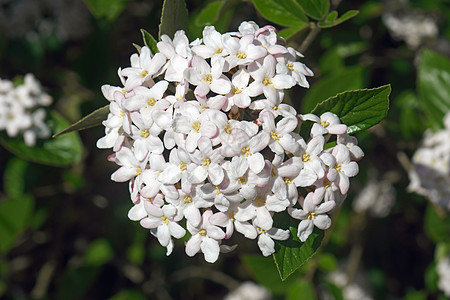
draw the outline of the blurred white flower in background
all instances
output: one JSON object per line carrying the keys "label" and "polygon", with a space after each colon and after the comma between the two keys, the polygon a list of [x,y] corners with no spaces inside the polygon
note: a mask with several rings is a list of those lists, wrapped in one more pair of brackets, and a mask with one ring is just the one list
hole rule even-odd
{"label": "blurred white flower in background", "polygon": [[15,137],[22,133],[25,141],[28,146],[34,146],[37,138],[43,139],[49,137],[51,133],[49,128],[45,123],[46,113],[42,106],[47,106],[51,104],[52,98],[42,90],[40,84],[32,74],[27,74],[24,78],[24,83],[15,87],[11,81],[0,79],[0,131],[5,130],[9,137]]}
{"label": "blurred white flower in background", "polygon": [[450,169],[449,165],[450,161],[450,112],[444,118],[445,129],[436,132],[426,131],[422,143],[413,155],[412,162],[412,167],[409,173],[410,183],[407,190],[427,197],[430,201],[450,211]]}
{"label": "blurred white flower in background", "polygon": [[253,282],[248,281],[242,283],[239,287],[224,297],[224,300],[267,300],[271,299],[271,295],[269,291],[265,288]]}
{"label": "blurred white flower in background", "polygon": [[438,287],[447,297],[450,297],[450,256],[448,256],[439,260],[439,261],[437,265],[437,272],[439,276]]}
{"label": "blurred white flower in background", "polygon": [[384,180],[379,181],[375,179],[371,179],[361,191],[353,201],[353,209],[357,212],[366,212],[370,215],[374,217],[386,217],[389,213],[392,207],[395,203],[395,190],[390,181]]}

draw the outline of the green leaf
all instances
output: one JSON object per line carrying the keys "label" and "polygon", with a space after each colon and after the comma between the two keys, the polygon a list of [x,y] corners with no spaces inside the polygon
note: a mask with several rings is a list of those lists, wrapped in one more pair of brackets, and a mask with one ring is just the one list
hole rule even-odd
{"label": "green leaf", "polygon": [[112,21],[116,19],[123,10],[128,0],[85,0],[86,3],[89,9],[94,16],[99,19],[104,17],[108,21]]}
{"label": "green leaf", "polygon": [[312,85],[310,89],[307,92],[301,103],[301,111],[304,113],[312,112],[316,105],[329,98],[337,94],[345,91],[361,89],[364,84],[364,67],[360,66],[356,66],[352,67],[339,69],[332,73],[323,77],[319,81]]}
{"label": "green leaf", "polygon": [[195,19],[195,21],[198,26],[213,25],[217,21],[220,14],[220,12],[225,2],[223,1],[213,1],[205,6],[200,12]]}
{"label": "green leaf", "polygon": [[425,285],[427,289],[428,290],[433,292],[437,290],[439,278],[436,267],[436,263],[433,261],[426,269],[424,277]]}
{"label": "green leaf", "polygon": [[253,4],[260,14],[266,19],[277,24],[284,26],[298,28],[305,25],[308,21],[306,17],[302,11],[299,5],[293,0],[253,0]]}
{"label": "green leaf", "polygon": [[106,120],[108,115],[110,111],[109,108],[109,104],[108,104],[94,111],[80,120],[64,129],[53,136],[55,138],[60,136],[61,135],[71,132],[84,130],[90,128],[101,125],[102,121]]}
{"label": "green leaf", "polygon": [[12,247],[16,238],[26,227],[31,217],[34,205],[34,198],[29,195],[24,194],[18,197],[14,197],[6,198],[4,201],[0,202],[0,253],[6,253]]}
{"label": "green leaf", "polygon": [[[82,145],[78,134],[73,132],[53,139],[49,139],[42,141],[40,139],[35,147],[30,147],[24,142],[22,137],[10,138],[4,133],[0,134],[0,144],[14,154],[26,160],[53,166],[67,166],[73,163],[77,162],[81,159]],[[59,115],[53,110],[50,115],[49,126],[53,132],[59,132],[68,126],[68,123]]]}
{"label": "green leaf", "polygon": [[317,299],[313,284],[304,280],[302,280],[297,282],[289,288],[288,300],[296,300],[300,299],[305,300],[313,300]]}
{"label": "green leaf", "polygon": [[321,244],[324,234],[322,230],[315,230],[304,243],[300,241],[297,235],[297,229],[299,221],[292,218],[285,211],[274,216],[275,227],[285,229],[289,229],[291,234],[289,239],[284,241],[275,241],[276,245],[275,249],[276,251],[273,255],[275,262],[281,278],[283,281],[312,257]]}
{"label": "green leaf", "polygon": [[296,0],[297,2],[302,8],[305,13],[312,18],[318,20],[320,20],[328,13],[329,9],[329,0]]}
{"label": "green leaf", "polygon": [[319,256],[318,260],[318,263],[319,269],[325,272],[330,272],[336,270],[338,266],[338,262],[336,258],[333,254],[329,253],[323,253]]}
{"label": "green leaf", "polygon": [[437,214],[434,207],[430,204],[427,208],[425,215],[425,223],[424,221],[425,230],[430,238],[436,243],[445,242],[450,242],[450,216],[446,215],[443,211],[441,215]]}
{"label": "green leaf", "polygon": [[129,261],[137,265],[141,265],[144,261],[146,252],[144,245],[144,243],[134,242],[127,250],[127,257]]}
{"label": "green leaf", "polygon": [[355,10],[350,10],[343,14],[341,17],[337,18],[338,14],[336,11],[333,11],[328,14],[324,21],[321,21],[317,23],[318,27],[323,28],[328,28],[336,26],[354,17],[359,14],[359,11]]}
{"label": "green leaf", "polygon": [[25,190],[25,176],[28,165],[29,164],[25,161],[17,157],[10,160],[8,164],[4,173],[4,182],[3,186],[6,194],[11,197],[17,197],[23,194]]}
{"label": "green leaf", "polygon": [[320,115],[323,113],[328,111],[334,113],[340,117],[341,122],[348,126],[347,134],[351,134],[365,130],[381,122],[386,116],[389,106],[389,96],[391,89],[390,84],[372,89],[364,89],[344,92],[328,99],[317,105],[312,112],[313,114]]}
{"label": "green leaf", "polygon": [[305,23],[304,23],[301,25],[296,27],[292,27],[286,28],[278,32],[278,35],[288,40],[292,38],[307,28],[307,24]]}
{"label": "green leaf", "polygon": [[435,128],[441,128],[443,125],[443,117],[450,109],[450,59],[430,50],[423,50],[418,72],[418,86],[419,94],[422,100],[422,106]]}
{"label": "green leaf", "polygon": [[165,34],[172,38],[177,30],[184,30],[188,35],[189,22],[188,11],[184,0],[164,0],[162,9],[161,22],[159,28],[159,37],[164,34]]}
{"label": "green leaf", "polygon": [[144,44],[146,46],[150,49],[153,55],[160,51],[157,49],[157,42],[155,38],[148,32],[144,29],[141,29],[141,33],[143,38]]}
{"label": "green leaf", "polygon": [[84,260],[86,265],[97,266],[103,265],[110,260],[113,256],[113,250],[108,240],[104,239],[97,239],[91,243],[85,253]]}
{"label": "green leaf", "polygon": [[299,279],[295,276],[290,277],[283,281],[281,280],[274,262],[270,257],[264,257],[260,255],[243,255],[241,258],[246,266],[249,268],[254,280],[271,291],[274,294],[281,295],[286,293],[289,286],[295,283]]}

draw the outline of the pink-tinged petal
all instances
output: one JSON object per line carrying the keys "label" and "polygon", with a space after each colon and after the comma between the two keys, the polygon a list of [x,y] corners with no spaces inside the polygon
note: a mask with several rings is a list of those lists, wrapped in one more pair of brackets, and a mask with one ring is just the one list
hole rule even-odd
{"label": "pink-tinged petal", "polygon": [[293,218],[300,220],[303,220],[307,218],[308,212],[302,209],[296,209],[290,208],[289,207],[288,212]]}
{"label": "pink-tinged petal", "polygon": [[[129,210],[128,214],[128,218],[133,221],[138,221],[146,217],[147,215],[147,213],[142,204],[136,204]],[[143,201],[142,199],[141,201]]]}
{"label": "pink-tinged petal", "polygon": [[280,240],[286,240],[288,239],[290,235],[290,231],[288,230],[284,230],[277,228],[271,228],[268,232],[269,236],[273,239]]}
{"label": "pink-tinged petal", "polygon": [[199,209],[197,208],[193,205],[189,205],[184,208],[183,213],[186,218],[191,224],[192,226],[197,227],[200,225],[201,221],[201,215]]}
{"label": "pink-tinged petal", "polygon": [[299,115],[302,120],[304,121],[309,120],[307,121],[312,121],[316,123],[320,123],[320,118],[317,116],[313,114],[309,113],[310,114],[305,114]]}
{"label": "pink-tinged petal", "polygon": [[343,124],[333,124],[335,125],[331,125],[326,128],[330,134],[345,134],[347,131],[347,125]]}
{"label": "pink-tinged petal", "polygon": [[291,76],[290,75],[286,75],[280,74],[281,75],[277,75],[271,80],[273,85],[276,89],[288,89],[294,86],[296,83],[295,79]]}
{"label": "pink-tinged petal", "polygon": [[260,153],[255,153],[253,154],[248,156],[247,159],[250,170],[257,174],[261,172],[264,169],[265,163],[263,155]]}
{"label": "pink-tinged petal", "polygon": [[228,78],[224,77],[226,76],[221,76],[221,77],[217,79],[213,79],[213,80],[210,85],[210,90],[218,94],[224,95],[230,92],[231,90],[231,83]]}
{"label": "pink-tinged petal", "polygon": [[313,231],[314,225],[312,220],[302,220],[299,225],[298,228],[298,235],[299,239],[303,242],[305,242],[309,236]]}
{"label": "pink-tinged petal", "polygon": [[209,93],[210,89],[210,85],[207,84],[203,82],[200,82],[197,86],[194,91],[194,93],[197,97],[204,98]]}
{"label": "pink-tinged petal", "polygon": [[158,179],[161,183],[166,184],[174,184],[178,182],[181,178],[181,172],[180,167],[179,167],[175,165],[170,165],[165,168],[163,172],[159,174]]}
{"label": "pink-tinged petal", "polygon": [[323,164],[320,159],[312,159],[314,160],[310,160],[307,164],[307,167],[313,170],[317,175],[319,179],[323,178],[325,175],[324,165]]}
{"label": "pink-tinged petal", "polygon": [[206,228],[207,234],[207,236],[213,239],[219,240],[225,238],[225,234],[219,227],[215,226],[209,226]]}
{"label": "pink-tinged petal", "polygon": [[192,51],[197,55],[203,58],[210,58],[215,52],[216,51],[212,48],[205,45],[197,45],[192,48]]}
{"label": "pink-tinged petal", "polygon": [[250,76],[245,70],[246,69],[240,69],[234,74],[232,78],[232,82],[234,86],[239,88],[240,89],[246,88],[249,82]]}
{"label": "pink-tinged petal", "polygon": [[182,238],[185,235],[186,231],[184,228],[177,223],[175,222],[169,222],[168,226],[170,231],[170,234],[174,237],[178,239]]}
{"label": "pink-tinged petal", "polygon": [[250,224],[247,222],[243,222],[235,221],[234,224],[236,231],[240,232],[242,234],[247,238],[250,239],[254,239],[256,238],[258,234],[257,231],[254,226]]}
{"label": "pink-tinged petal", "polygon": [[158,226],[157,231],[157,237],[160,244],[165,247],[168,245],[171,238],[170,232],[169,231],[169,227],[165,224],[161,224],[163,225]]}
{"label": "pink-tinged petal", "polygon": [[328,215],[317,215],[313,220],[314,225],[320,229],[323,230],[329,229],[332,223],[332,222]]}
{"label": "pink-tinged petal", "polygon": [[218,133],[218,129],[216,125],[212,122],[208,120],[203,120],[199,131],[201,135],[206,137],[211,138],[217,135]]}
{"label": "pink-tinged petal", "polygon": [[179,196],[178,191],[173,185],[160,185],[161,194],[162,192],[167,198],[177,200]]}
{"label": "pink-tinged petal", "polygon": [[200,246],[201,249],[204,254],[205,260],[210,263],[214,263],[218,258],[220,252],[220,248],[218,243],[216,240],[206,237],[205,237],[202,242]]}
{"label": "pink-tinged petal", "polygon": [[[263,93],[263,89],[264,85],[259,82],[255,81],[251,83],[250,84],[246,90],[246,93],[251,97],[255,97],[260,95]],[[256,106],[256,103],[255,104]]]}
{"label": "pink-tinged petal", "polygon": [[270,140],[270,136],[269,135],[264,133],[265,132],[262,132],[257,135],[251,138],[251,139],[249,142],[250,151],[253,153],[259,152],[260,151],[267,147],[268,144]]}
{"label": "pink-tinged petal", "polygon": [[149,69],[149,73],[152,74],[156,74],[163,66],[166,62],[166,57],[161,53],[156,53],[153,57],[151,61],[151,65]]}
{"label": "pink-tinged petal", "polygon": [[266,234],[261,234],[258,239],[258,245],[261,251],[264,256],[268,256],[274,253],[275,251],[275,244],[273,240]]}
{"label": "pink-tinged petal", "polygon": [[246,52],[248,57],[254,60],[264,57],[267,54],[267,50],[263,47],[250,44],[247,48],[247,50]]}
{"label": "pink-tinged petal", "polygon": [[158,184],[154,184],[146,185],[143,189],[142,187],[141,194],[146,198],[151,198],[155,197],[160,190],[161,183],[160,185],[159,181]]}
{"label": "pink-tinged petal", "polygon": [[185,251],[187,255],[191,257],[193,256],[200,251],[200,246],[202,242],[202,237],[200,234],[196,234],[192,236],[191,237],[188,241],[187,240]]}
{"label": "pink-tinged petal", "polygon": [[318,206],[315,210],[316,214],[323,214],[332,210],[336,205],[337,204],[333,201],[326,201]]}
{"label": "pink-tinged petal", "polygon": [[[241,209],[241,207],[235,215],[235,219],[240,221],[243,222],[253,219],[256,215],[256,210],[254,206],[250,205],[248,207]],[[248,199],[247,201],[249,201]]]}
{"label": "pink-tinged petal", "polygon": [[347,194],[348,191],[350,186],[349,178],[345,175],[344,174],[340,174],[339,179],[339,183],[338,181],[339,188],[342,194]]}
{"label": "pink-tinged petal", "polygon": [[193,152],[197,147],[198,143],[197,145],[198,140],[201,136],[201,134],[197,132],[193,131],[192,131],[187,135],[186,140],[186,142],[185,146],[187,151],[189,152]]}
{"label": "pink-tinged petal", "polygon": [[137,176],[138,172],[137,173],[136,168],[131,167],[121,167],[111,175],[111,180],[118,182],[125,182],[129,180],[130,180],[136,176]]}
{"label": "pink-tinged petal", "polygon": [[272,216],[271,215],[267,208],[263,207],[257,207],[256,210],[257,220],[260,227],[265,230],[270,230],[268,229],[272,228],[273,222]]}
{"label": "pink-tinged petal", "polygon": [[317,136],[313,138],[308,142],[306,152],[310,154],[311,155],[317,155],[323,150],[324,144],[324,137],[322,136]]}
{"label": "pink-tinged petal", "polygon": [[350,162],[350,153],[348,149],[348,148],[341,144],[339,144],[335,146],[332,152],[332,153],[335,157],[338,164],[344,164]]}
{"label": "pink-tinged petal", "polygon": [[153,204],[148,201],[146,202],[144,202],[144,206],[146,211],[147,211],[148,215],[152,217],[159,218],[164,215],[163,212],[163,210],[159,207]]}
{"label": "pink-tinged petal", "polygon": [[141,220],[140,221],[140,225],[145,228],[147,229],[151,229],[156,228],[163,223],[161,219],[153,218],[145,218]]}
{"label": "pink-tinged petal", "polygon": [[224,178],[224,172],[222,168],[219,164],[211,164],[208,169],[209,178],[212,184],[216,185],[220,185],[222,182]]}
{"label": "pink-tinged petal", "polygon": [[146,158],[149,151],[147,149],[146,141],[143,139],[138,139],[137,141],[136,139],[133,145],[134,151],[136,157],[139,161],[143,161]]}
{"label": "pink-tinged petal", "polygon": [[197,166],[189,175],[188,179],[191,183],[196,184],[203,182],[207,177],[208,176],[208,172],[206,167],[202,166]]}
{"label": "pink-tinged petal", "polygon": [[314,137],[318,136],[322,136],[328,133],[327,129],[324,128],[324,127],[317,123],[314,123],[312,128],[311,129],[311,136]]}
{"label": "pink-tinged petal", "polygon": [[296,186],[305,187],[312,185],[317,179],[317,174],[313,171],[310,169],[302,169],[297,177],[293,180]]}
{"label": "pink-tinged petal", "polygon": [[254,185],[246,185],[241,188],[239,192],[243,197],[245,199],[251,201],[255,199],[257,195],[257,193],[256,189]]}
{"label": "pink-tinged petal", "polygon": [[355,162],[349,162],[351,163],[341,165],[341,172],[345,174],[345,175],[349,177],[353,177],[357,175],[359,171],[359,168],[357,163]]}
{"label": "pink-tinged petal", "polygon": [[230,220],[229,216],[225,213],[221,212],[220,212],[213,214],[209,219],[210,223],[217,226],[226,227]]}
{"label": "pink-tinged petal", "polygon": [[238,177],[242,177],[246,173],[248,169],[248,165],[247,160],[245,157],[241,156],[236,156],[232,158],[231,164],[232,170],[235,176]]}

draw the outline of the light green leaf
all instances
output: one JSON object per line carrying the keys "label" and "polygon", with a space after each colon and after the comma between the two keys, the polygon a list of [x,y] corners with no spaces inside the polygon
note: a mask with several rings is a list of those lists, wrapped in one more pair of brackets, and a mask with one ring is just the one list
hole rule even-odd
{"label": "light green leaf", "polygon": [[[80,138],[78,134],[73,132],[66,135],[55,138],[54,139],[50,138],[46,140],[38,140],[34,148],[26,145],[21,136],[14,138],[10,138],[4,133],[0,134],[0,144],[14,154],[26,160],[53,166],[66,166],[79,161],[81,158],[82,146]],[[53,133],[61,131],[69,125],[59,114],[52,110],[48,124]]]}
{"label": "light green leaf", "polygon": [[110,22],[116,19],[123,10],[128,0],[84,0],[93,15],[97,18],[104,18]]}
{"label": "light green leaf", "polygon": [[340,117],[342,123],[346,124],[348,127],[348,134],[352,134],[361,131],[365,130],[381,122],[386,116],[389,106],[389,95],[391,90],[390,85],[386,85],[372,89],[364,89],[344,92],[326,100],[316,106],[312,112],[313,114],[320,115],[323,113],[328,111],[334,113]]}
{"label": "light green leaf", "polygon": [[10,160],[8,164],[4,173],[4,182],[3,186],[6,194],[11,197],[17,197],[23,194],[25,190],[25,180],[26,170],[28,166],[27,162],[19,158],[15,157]]}
{"label": "light green leaf", "polygon": [[221,10],[225,2],[223,1],[213,1],[205,6],[200,12],[195,19],[196,24],[199,26],[211,25],[215,25],[215,23],[218,19]]}
{"label": "light green leaf", "polygon": [[353,66],[355,67],[343,68],[338,69],[322,78],[316,83],[311,86],[302,100],[301,107],[301,112],[306,113],[311,112],[317,104],[339,93],[350,90],[362,89],[364,82],[364,67],[360,66]]}
{"label": "light green leaf", "polygon": [[144,29],[141,29],[141,33],[143,38],[144,44],[146,46],[151,50],[152,55],[156,54],[159,51],[157,47],[157,42],[155,38],[148,32]]}
{"label": "light green leaf", "polygon": [[252,0],[255,7],[262,16],[268,20],[277,24],[289,27],[293,27],[298,28],[305,25],[308,21],[306,17],[302,11],[299,5],[293,0]]}
{"label": "light green leaf", "polygon": [[280,276],[283,281],[287,278],[312,257],[321,244],[324,234],[323,230],[315,230],[304,243],[300,241],[297,235],[297,229],[299,221],[292,218],[285,211],[274,216],[275,227],[285,229],[289,229],[291,234],[288,240],[282,241],[275,241],[276,245],[275,249],[276,251],[273,255]]}
{"label": "light green leaf", "polygon": [[296,0],[297,2],[302,8],[305,13],[312,18],[318,20],[320,20],[328,13],[329,9],[329,0]]}
{"label": "light green leaf", "polygon": [[322,21],[318,22],[318,27],[323,28],[328,28],[336,26],[358,15],[359,11],[355,10],[350,10],[343,14],[341,17],[337,18],[338,14],[336,11],[333,11],[328,14],[324,21]]}
{"label": "light green leaf", "polygon": [[113,297],[109,298],[109,300],[147,300],[148,298],[138,290],[121,290],[121,291],[114,295]]}
{"label": "light green leaf", "polygon": [[270,257],[266,257],[259,255],[243,255],[241,258],[246,266],[249,268],[254,280],[264,287],[268,289],[274,294],[286,294],[288,287],[293,284],[298,280],[297,276],[292,276],[288,278],[284,281],[281,280],[274,262]]}
{"label": "light green leaf", "polygon": [[9,251],[18,235],[23,231],[30,220],[34,205],[34,198],[29,195],[24,194],[17,197],[13,197],[7,198],[0,203],[0,252],[5,253]]}
{"label": "light green leaf", "polygon": [[164,34],[165,34],[172,38],[177,30],[184,30],[186,34],[188,34],[189,22],[188,11],[184,0],[164,0],[162,11],[161,20],[159,28],[159,37]]}
{"label": "light green leaf", "polygon": [[330,272],[336,270],[338,266],[338,262],[336,258],[333,254],[329,253],[323,253],[319,256],[318,260],[318,263],[319,269],[325,272]]}
{"label": "light green leaf", "polygon": [[418,72],[418,81],[417,83],[420,96],[422,100],[422,106],[435,128],[439,128],[443,126],[443,117],[450,109],[450,59],[430,50],[423,50]]}
{"label": "light green leaf", "polygon": [[57,295],[55,299],[73,300],[78,299],[86,299],[83,296],[89,288],[93,285],[101,270],[101,266],[80,266],[82,267],[70,268],[66,268],[64,273],[57,287]]}
{"label": "light green leaf", "polygon": [[89,246],[85,253],[84,258],[85,264],[93,266],[99,266],[104,264],[110,260],[113,256],[113,250],[108,240],[104,239],[97,239],[92,242]]}
{"label": "light green leaf", "polygon": [[84,130],[90,128],[101,125],[102,121],[106,120],[108,115],[110,111],[109,108],[109,104],[108,104],[94,111],[80,120],[73,124],[67,127],[53,136],[55,138],[60,136],[61,135],[71,132]]}

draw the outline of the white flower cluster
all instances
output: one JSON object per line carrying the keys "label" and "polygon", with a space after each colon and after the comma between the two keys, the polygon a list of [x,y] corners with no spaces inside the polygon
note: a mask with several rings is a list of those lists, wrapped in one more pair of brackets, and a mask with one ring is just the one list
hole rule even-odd
{"label": "white flower cluster", "polygon": [[450,297],[450,284],[449,286],[450,280],[450,255],[439,260],[437,266],[437,272],[439,277],[438,286],[439,289],[444,292],[444,294],[448,297]]}
{"label": "white flower cluster", "polygon": [[49,137],[51,133],[49,128],[44,122],[46,117],[46,113],[42,106],[47,106],[51,104],[52,98],[43,91],[40,84],[32,74],[27,74],[24,78],[24,83],[14,87],[14,84],[8,80],[0,80],[0,130],[6,130],[8,137],[14,137],[23,132],[24,142],[29,146],[34,146],[36,142],[36,138],[45,138]]}
{"label": "white flower cluster", "polygon": [[[115,153],[108,158],[121,166],[112,176],[112,181],[129,182],[131,197],[134,204],[128,215],[130,219],[138,221],[154,235],[170,254],[173,248],[173,238],[182,238],[187,232],[179,223],[185,218],[190,237],[186,244],[186,254],[192,256],[201,251],[208,262],[216,262],[220,251],[231,251],[233,247],[220,244],[236,231],[251,239],[257,239],[263,255],[274,254],[274,240],[286,240],[290,231],[273,227],[273,214],[288,210],[293,218],[301,220],[299,227],[299,238],[305,242],[315,226],[325,230],[332,224],[328,214],[349,190],[349,177],[357,175],[358,167],[356,160],[364,156],[355,139],[346,134],[347,128],[333,113],[326,113],[319,117],[311,114],[298,115],[293,107],[282,103],[285,90],[297,85],[308,87],[305,77],[313,75],[307,67],[295,59],[302,56],[292,48],[280,45],[274,28],[270,26],[259,28],[254,22],[242,22],[238,32],[221,34],[212,26],[205,27],[202,39],[190,43],[183,31],[176,32],[173,40],[164,34],[157,45],[159,52],[152,56],[148,47],[142,47],[140,54],[131,55],[131,67],[118,70],[124,87],[103,86],[102,91],[110,103],[110,114],[104,123],[106,135],[97,141],[98,148],[112,148]],[[308,142],[295,132],[301,121],[312,121],[311,137]],[[337,136],[335,147],[324,149],[325,141],[331,136]],[[298,192],[298,186],[312,191],[304,199]],[[302,209],[294,208],[298,200]]]}
{"label": "white flower cluster", "polygon": [[410,183],[407,190],[427,197],[430,201],[450,211],[450,142],[450,112],[444,118],[445,129],[436,132],[426,131],[421,145],[414,154],[412,160],[412,167],[409,173]]}

